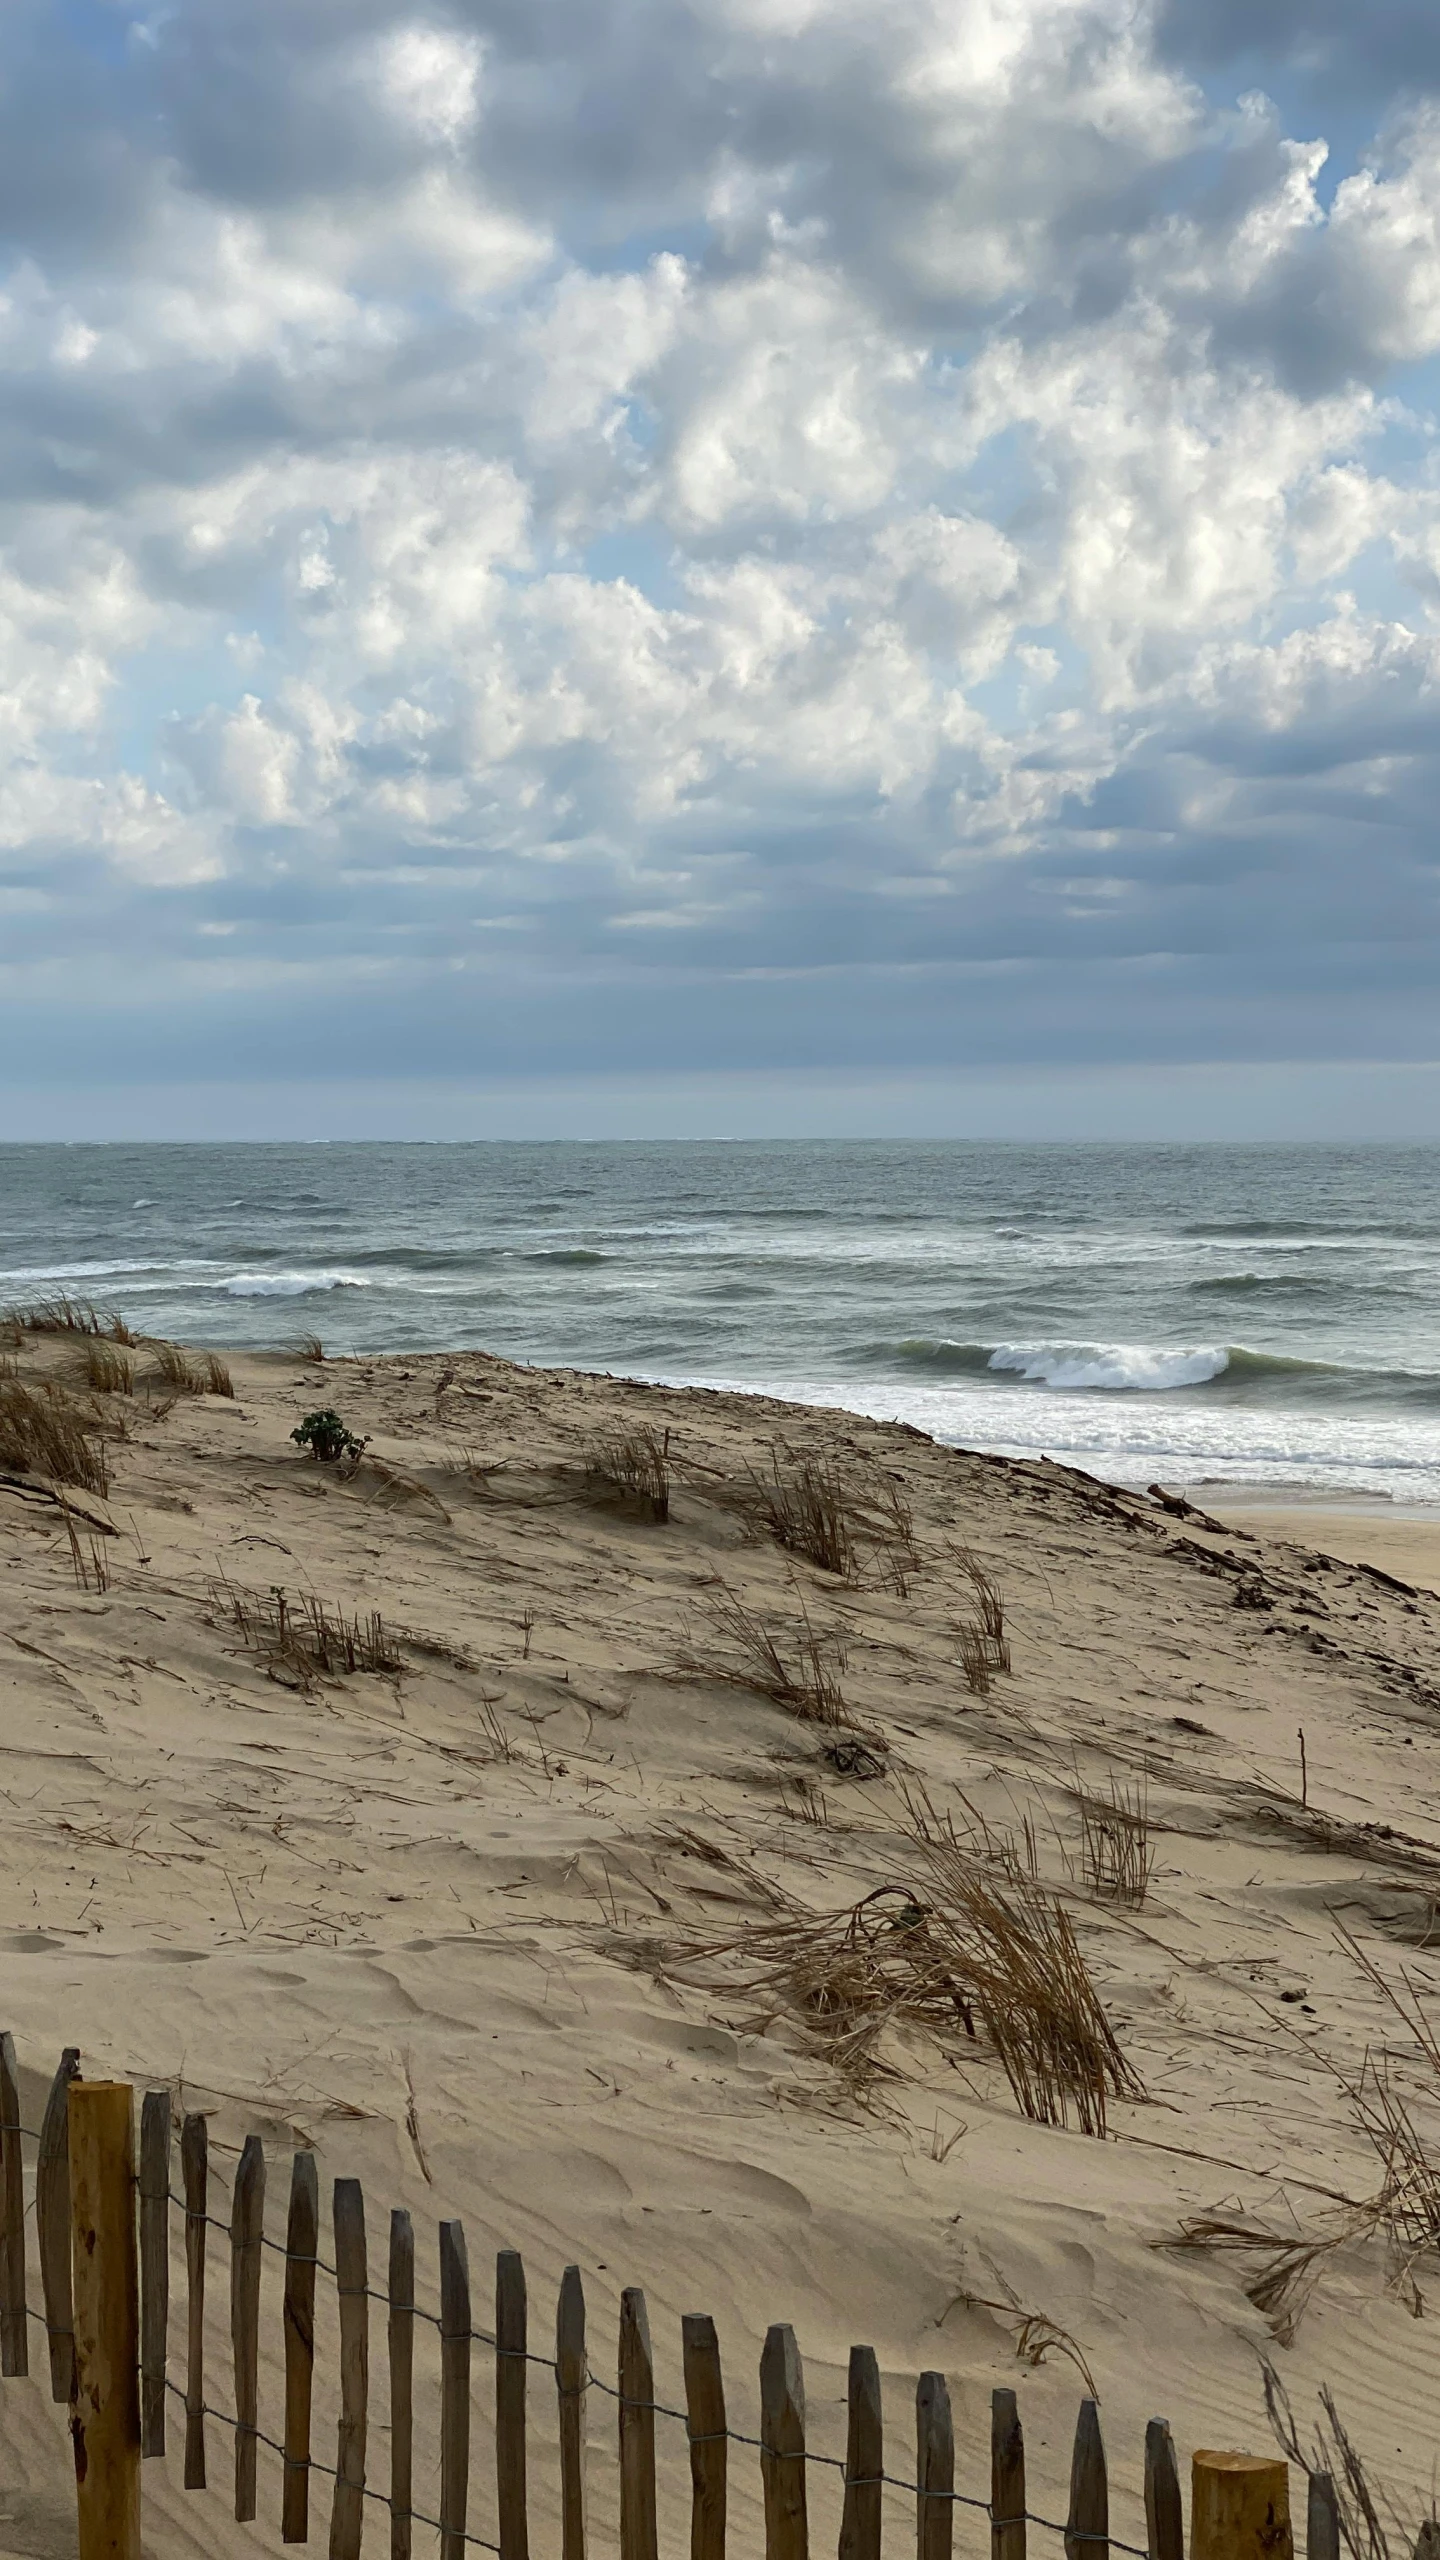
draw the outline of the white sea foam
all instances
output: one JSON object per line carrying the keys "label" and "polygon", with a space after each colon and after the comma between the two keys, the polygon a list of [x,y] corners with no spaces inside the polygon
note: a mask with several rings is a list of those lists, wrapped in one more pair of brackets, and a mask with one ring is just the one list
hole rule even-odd
{"label": "white sea foam", "polygon": [[987,1363],[991,1370],[1014,1374],[1025,1380],[1059,1389],[1152,1392],[1207,1383],[1226,1371],[1229,1354],[1224,1346],[1203,1345],[1186,1350],[1139,1345],[1087,1346],[1042,1344],[997,1346]]}
{"label": "white sea foam", "polygon": [[371,1285],[363,1276],[344,1271],[325,1270],[321,1271],[296,1271],[259,1274],[242,1273],[234,1275],[222,1283],[223,1295],[238,1299],[295,1298],[342,1289],[363,1289]]}

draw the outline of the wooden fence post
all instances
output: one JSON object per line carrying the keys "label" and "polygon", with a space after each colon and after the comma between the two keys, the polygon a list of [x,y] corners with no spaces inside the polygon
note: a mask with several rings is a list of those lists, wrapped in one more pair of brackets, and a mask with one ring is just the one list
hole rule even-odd
{"label": "wooden fence post", "polygon": [[768,2330],[760,2362],[761,2431],[766,2560],[808,2560],[808,2526],[803,2369],[792,2327],[777,2323]]}
{"label": "wooden fence post", "polygon": [[205,2117],[192,2113],[184,2117],[181,2138],[181,2157],[186,2211],[185,2236],[187,2275],[187,2357],[184,2485],[188,2490],[207,2486],[204,2423],[204,2309],[206,2265],[208,2187],[208,2135]]}
{"label": "wooden fence post", "polygon": [[442,2377],[441,2432],[440,2560],[464,2560],[468,2501],[470,2436],[471,2305],[467,2252],[462,2224],[457,2220],[440,2224],[440,2329]]}
{"label": "wooden fence post", "polygon": [[237,2521],[253,2521],[256,2511],[258,2396],[259,2308],[266,2164],[260,2136],[247,2136],[233,2186],[231,2228],[231,2321],[236,2419],[234,2450],[234,2512]]}
{"label": "wooden fence post", "polygon": [[495,2371],[497,2518],[501,2560],[528,2560],[526,2423],[528,2314],[526,2283],[522,2259],[516,2251],[506,2250],[497,2253],[495,2297],[496,2366]]}
{"label": "wooden fence post", "polygon": [[41,2125],[36,2181],[36,2224],[48,2341],[52,2401],[68,2402],[73,2398],[74,2354],[71,2259],[72,2252],[68,2117],[68,2089],[79,2072],[78,2048],[65,2048],[51,2088]]}
{"label": "wooden fence post", "polygon": [[1192,2465],[1191,2560],[1294,2560],[1289,2512],[1288,2467],[1283,2459],[1201,2450],[1195,2452]]}
{"label": "wooden fence post", "polygon": [[390,2506],[391,2513],[390,2560],[411,2560],[413,2523],[413,2391],[415,2246],[412,2221],[409,2212],[398,2208],[391,2213],[388,2267],[388,2353],[390,2388],[391,2449]]}
{"label": "wooden fence post", "polygon": [[1108,2478],[1097,2404],[1089,2397],[1081,2402],[1072,2458],[1069,2512],[1065,2536],[1066,2560],[1109,2560],[1108,2525]]}
{"label": "wooden fence post", "polygon": [[558,2394],[562,2517],[561,2560],[585,2560],[586,2540],[585,2484],[585,2391],[587,2383],[584,2296],[579,2268],[572,2265],[564,2269],[557,2307],[556,2348],[556,2377]]}
{"label": "wooden fence post", "polygon": [[359,2180],[336,2179],[333,2191],[333,2218],[339,2326],[341,2404],[337,2432],[336,2473],[329,2539],[330,2560],[359,2560],[362,2542],[368,2419],[368,2274],[363,2192]]}
{"label": "wooden fence post", "polygon": [[1307,2510],[1307,2560],[1340,2560],[1340,2541],[1338,2507],[1332,2476],[1326,2472],[1313,2472],[1308,2475]]}
{"label": "wooden fence post", "polygon": [[1145,2506],[1149,2560],[1184,2560],[1184,2537],[1180,2487],[1172,2437],[1168,2422],[1157,2418],[1147,2423],[1145,2446]]}
{"label": "wooden fence post", "polygon": [[839,2560],[880,2560],[882,2523],[883,2422],[880,2378],[874,2349],[858,2344],[849,2350],[847,2442],[842,2518],[839,2540]]}
{"label": "wooden fence post", "polygon": [[314,2348],[314,2322],[319,2224],[318,2169],[313,2151],[297,2151],[293,2156],[287,2227],[283,2318],[285,2401],[281,2537],[286,2544],[308,2540]]}
{"label": "wooden fence post", "polygon": [[29,2373],[25,2249],[25,2215],[17,2061],[12,2034],[0,2034],[0,2215],[4,2215],[0,2236],[0,2374],[7,2378],[22,2377]]}
{"label": "wooden fence post", "polygon": [[653,2358],[643,2290],[631,2286],[621,2292],[618,2363],[618,2425],[620,2481],[620,2560],[658,2560],[655,2459],[655,2431]]}
{"label": "wooden fence post", "polygon": [[727,2513],[727,2469],[726,2414],[718,2340],[713,2320],[707,2314],[682,2316],[682,2345],[692,2486],[690,2560],[725,2560]]}
{"label": "wooden fence post", "polygon": [[169,2172],[171,2129],[171,2096],[168,2088],[147,2091],[142,2101],[139,2186],[140,2202],[141,2356],[141,2456],[163,2456],[166,2443],[166,2378],[168,2349],[169,2255]]}
{"label": "wooden fence post", "polygon": [[73,2236],[75,2388],[71,2416],[77,2490],[79,2560],[140,2560],[139,2288],[136,2251],[133,2092],[127,2084],[75,2081],[68,2092],[68,2154]]}
{"label": "wooden fence post", "polygon": [[945,2378],[936,2371],[921,2374],[917,2388],[917,2560],[951,2560],[953,2528],[954,2449],[951,2405]]}
{"label": "wooden fence post", "polygon": [[1006,2388],[992,2390],[991,2449],[991,2560],[1026,2560],[1026,2481],[1023,2431],[1015,2391]]}

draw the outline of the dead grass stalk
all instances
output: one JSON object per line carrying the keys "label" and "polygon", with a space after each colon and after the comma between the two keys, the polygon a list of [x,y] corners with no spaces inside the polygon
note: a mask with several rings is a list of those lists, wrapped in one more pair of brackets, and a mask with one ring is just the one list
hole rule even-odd
{"label": "dead grass stalk", "polygon": [[348,1615],[310,1593],[293,1598],[277,1585],[264,1594],[242,1589],[223,1579],[210,1586],[212,1604],[234,1626],[248,1649],[264,1658],[272,1672],[286,1669],[308,1683],[317,1673],[332,1677],[361,1672],[397,1674],[404,1666],[393,1637],[378,1613]]}
{"label": "dead grass stalk", "polygon": [[807,1721],[830,1725],[854,1724],[840,1685],[847,1657],[839,1631],[815,1628],[799,1590],[795,1594],[798,1615],[783,1625],[764,1619],[727,1586],[723,1584],[700,1605],[717,1644],[713,1650],[700,1650],[688,1642],[681,1656],[681,1668],[689,1674],[752,1690]]}

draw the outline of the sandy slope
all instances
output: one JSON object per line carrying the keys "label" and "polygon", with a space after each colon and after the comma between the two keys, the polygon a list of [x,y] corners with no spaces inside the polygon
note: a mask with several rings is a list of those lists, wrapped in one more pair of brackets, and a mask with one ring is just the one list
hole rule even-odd
{"label": "sandy slope", "polygon": [[[619,2286],[646,2287],[663,2399],[679,2395],[679,2312],[716,2314],[736,2421],[754,2425],[756,2357],[767,2320],[793,2320],[806,2358],[813,2442],[839,2449],[848,2343],[873,2341],[886,2376],[892,2465],[909,2464],[915,2374],[939,2364],[955,2394],[960,2485],[984,2494],[990,2388],[1019,2385],[1036,2503],[1061,2513],[1080,2376],[1061,2342],[1034,2371],[1016,2358],[1032,2314],[1066,2335],[1100,2387],[1119,2532],[1136,2536],[1143,2421],[1168,2414],[1179,2442],[1266,2447],[1257,2356],[1275,2354],[1307,2419],[1325,2378],[1373,2465],[1416,2511],[1429,2490],[1440,2367],[1440,2281],[1423,2258],[1400,2289],[1379,2239],[1337,2253],[1287,2348],[1243,2292],[1256,2261],[1165,2249],[1185,2215],[1217,2210],[1308,2233],[1379,2179],[1337,2075],[1407,2038],[1338,1936],[1337,1914],[1385,1969],[1428,1985],[1440,1863],[1440,1603],[1290,1543],[1205,1528],[1051,1466],[984,1460],[851,1416],[511,1367],[471,1355],[305,1366],[279,1357],[236,1361],[237,1398],[132,1405],[108,1503],[110,1589],[78,1592],[60,1516],[35,1488],[0,1485],[0,1967],[33,2111],[63,2040],[95,2075],[122,2074],[207,2108],[220,2178],[251,2128],[272,2140],[270,2230],[282,2231],[289,2149],[318,2145],[323,2174],[364,2178],[377,2268],[392,2203],[416,2213],[424,2298],[433,2302],[435,2217],[463,2217],[482,2315],[497,2245],[525,2251],[540,2345],[564,2262],[585,2268],[596,2370],[610,2373]],[[667,1969],[685,1945],[755,1922],[759,1876],[830,1909],[905,1868],[902,1789],[915,1783],[1014,1832],[1028,1813],[1147,2101],[1112,2105],[1108,2141],[1024,2121],[991,2054],[892,2039],[880,2102],[861,2108],[802,2021],[727,1986],[678,1988]],[[847,1585],[783,1554],[726,1497],[777,1440],[904,1483],[920,1558],[901,1597],[874,1567]],[[883,1775],[845,1775],[834,1733],[681,1664],[717,1645],[706,1615],[722,1583],[775,1621],[844,1630],[848,1708],[875,1736]],[[212,1591],[218,1578],[385,1614],[405,1669],[290,1686],[243,1644]],[[33,2382],[0,2389],[0,2553],[43,2555],[73,2547],[58,2419]],[[1084,1892],[1072,1788],[1146,1770],[1161,1835],[1146,1908],[1121,1913]],[[642,1421],[670,1431],[678,1489],[665,1527],[587,1499],[582,1460],[594,1435]],[[227,2526],[218,2497],[185,2500],[174,2451],[145,2473],[155,2553],[278,2549],[276,2465],[263,2455],[261,2524]],[[1004,1586],[1014,1670],[976,1698],[957,1668],[955,1626],[969,1598],[955,1543],[977,1549]],[[346,1483],[290,1446],[296,1417],[331,1402],[410,1486],[364,1467]],[[553,2410],[539,2375],[532,2397],[536,2514],[552,2518]],[[592,2413],[598,2549],[615,2500],[609,2412]],[[477,2363],[478,2531],[489,2532],[488,2377]],[[278,2288],[269,2264],[263,2424],[277,2423]],[[740,2458],[735,2549],[758,2549],[755,2483]],[[224,2384],[225,2292],[218,2256],[212,2281],[216,2391]],[[839,2497],[822,2477],[813,2490],[817,2549],[830,2543]],[[25,1345],[21,1370],[73,1368],[71,1344]],[[667,2502],[683,2485],[683,2452],[662,2427]],[[499,1469],[477,1490],[452,1464],[465,1451]],[[1310,1807],[1299,1804],[1298,1727],[1307,1738]],[[418,2479],[433,2502],[436,2455],[427,2432]],[[383,2392],[371,2476],[384,2479]],[[334,2444],[324,2390],[316,2450]]]}

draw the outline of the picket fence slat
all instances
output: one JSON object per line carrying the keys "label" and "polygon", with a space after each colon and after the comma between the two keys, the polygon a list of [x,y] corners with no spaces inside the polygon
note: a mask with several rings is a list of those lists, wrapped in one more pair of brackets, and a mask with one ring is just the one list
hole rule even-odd
{"label": "picket fence slat", "polygon": [[1097,2404],[1091,2397],[1081,2402],[1073,2450],[1069,2506],[1065,2540],[1067,2560],[1109,2560],[1108,2479]]}
{"label": "picket fence slat", "polygon": [[166,2448],[166,2386],[169,2285],[169,2167],[171,2128],[171,2098],[169,2088],[147,2090],[142,2103],[139,2178],[140,2216],[141,2359],[141,2455],[162,2457]]}
{"label": "picket fence slat", "polygon": [[1338,2505],[1332,2476],[1327,2472],[1313,2472],[1308,2475],[1307,2492],[1307,2525],[1306,2544],[1307,2560],[1340,2560],[1340,2538]]}
{"label": "picket fence slat", "polygon": [[387,2280],[391,2445],[390,2500],[391,2523],[390,2540],[391,2560],[411,2560],[412,2547],[415,2246],[412,2219],[407,2210],[395,2209],[391,2214]]}
{"label": "picket fence slat", "polygon": [[0,2375],[6,2378],[27,2377],[29,2370],[25,2251],[25,2215],[18,2072],[13,2036],[7,2032],[0,2036]]}
{"label": "picket fence slat", "polygon": [[48,2345],[52,2401],[67,2404],[73,2396],[74,2364],[68,2104],[68,2085],[79,2076],[79,2048],[65,2048],[50,2090],[41,2126],[36,2177],[36,2224]]}
{"label": "picket fence slat", "polygon": [[253,2521],[256,2512],[259,2328],[259,2308],[266,2167],[262,2140],[252,2133],[245,2141],[233,2188],[231,2227],[231,2323],[236,2423],[234,2449],[234,2512],[237,2522]]}
{"label": "picket fence slat", "polygon": [[690,2560],[725,2560],[727,2513],[727,2471],[726,2414],[720,2353],[714,2322],[710,2315],[690,2314],[682,2317],[682,2347],[692,2488]]}
{"label": "picket fence slat", "polygon": [[872,2347],[857,2344],[849,2350],[847,2398],[847,2444],[842,2516],[839,2541],[839,2560],[879,2560],[882,2528],[883,2416],[878,2360]]}
{"label": "picket fence slat", "polygon": [[1145,2442],[1144,2493],[1149,2560],[1184,2560],[1184,2529],[1178,2469],[1169,2424],[1161,2418],[1148,2421]]}
{"label": "picket fence slat", "polygon": [[526,2429],[528,2302],[523,2262],[518,2252],[504,2249],[497,2254],[495,2296],[496,2365],[495,2370],[497,2517],[501,2560],[528,2560]]}
{"label": "picket fence slat", "polygon": [[308,2539],[311,2438],[314,2359],[316,2273],[319,2233],[319,2171],[313,2151],[294,2153],[287,2225],[283,2313],[285,2404],[281,2535],[284,2543],[303,2543]]}
{"label": "picket fence slat", "polygon": [[654,2372],[647,2311],[642,2290],[630,2286],[621,2295],[618,2357],[620,2504],[620,2560],[658,2560],[655,2454]]}
{"label": "picket fence slat", "polygon": [[585,2484],[585,2400],[586,2364],[584,2295],[579,2267],[572,2265],[564,2269],[557,2306],[556,2357],[562,2518],[561,2560],[585,2560],[586,2540]]}
{"label": "picket fence slat", "polygon": [[464,2560],[464,2539],[468,2516],[470,2432],[471,2303],[467,2253],[462,2223],[455,2219],[440,2224],[441,2451],[440,2560]]}
{"label": "picket fence slat", "polygon": [[917,2560],[951,2560],[953,2528],[954,2448],[952,2408],[944,2375],[930,2370],[920,2375],[917,2387]]}
{"label": "picket fence slat", "polygon": [[808,2560],[808,2522],[805,2451],[805,2413],[803,2367],[792,2327],[777,2323],[768,2330],[760,2362],[760,2380],[763,2501],[767,2560]]}
{"label": "picket fence slat", "polygon": [[992,2392],[991,2417],[991,2560],[1026,2560],[1026,2484],[1024,2439],[1015,2391],[999,2387]]}
{"label": "picket fence slat", "polygon": [[340,2410],[337,2429],[336,2474],[329,2538],[329,2560],[359,2560],[363,2529],[368,2417],[368,2348],[369,2332],[368,2271],[363,2193],[358,2179],[336,2179],[333,2191],[333,2221],[340,2346]]}
{"label": "picket fence slat", "polygon": [[186,2417],[184,2484],[187,2490],[203,2489],[207,2486],[204,2417],[204,2314],[207,2244],[208,2175],[208,2131],[205,2116],[193,2112],[183,2118],[181,2137],[181,2159],[186,2218],[187,2320]]}

